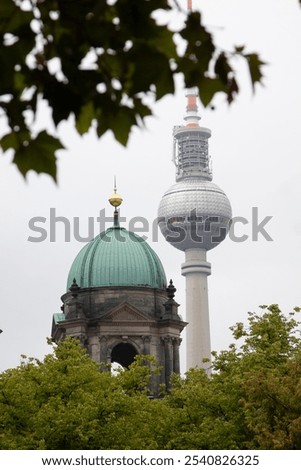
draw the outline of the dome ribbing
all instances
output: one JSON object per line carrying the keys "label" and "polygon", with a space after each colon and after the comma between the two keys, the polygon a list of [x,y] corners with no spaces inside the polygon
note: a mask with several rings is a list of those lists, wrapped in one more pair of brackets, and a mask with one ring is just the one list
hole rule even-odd
{"label": "dome ribbing", "polygon": [[156,254],[143,238],[123,228],[114,226],[103,232],[84,246],[75,259],[72,265],[68,276],[67,289],[69,289],[75,279],[80,288],[135,286],[166,289],[166,278],[164,270],[160,260]]}

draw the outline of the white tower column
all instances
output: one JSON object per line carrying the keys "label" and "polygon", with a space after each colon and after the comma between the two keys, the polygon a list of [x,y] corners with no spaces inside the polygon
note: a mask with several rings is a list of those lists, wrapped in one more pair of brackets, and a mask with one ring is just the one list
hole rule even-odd
{"label": "white tower column", "polygon": [[[211,274],[211,265],[206,259],[206,250],[195,248],[185,250],[185,261],[182,265],[182,275],[186,277],[186,320],[188,323],[186,330],[187,369],[194,367],[200,367],[205,369],[209,369],[211,364],[211,354],[210,331],[209,317],[208,290],[207,276]],[[209,359],[209,362],[201,362],[205,358]]]}

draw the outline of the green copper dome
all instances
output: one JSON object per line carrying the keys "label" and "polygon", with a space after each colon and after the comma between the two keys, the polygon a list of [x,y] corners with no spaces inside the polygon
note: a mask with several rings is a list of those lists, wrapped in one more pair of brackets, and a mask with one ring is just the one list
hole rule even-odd
{"label": "green copper dome", "polygon": [[166,288],[166,278],[164,270],[160,260],[156,254],[143,238],[123,228],[114,226],[103,232],[84,246],[75,259],[70,270],[67,283],[67,289],[69,289],[75,279],[77,284],[82,288],[113,286],[135,286],[157,288]]}

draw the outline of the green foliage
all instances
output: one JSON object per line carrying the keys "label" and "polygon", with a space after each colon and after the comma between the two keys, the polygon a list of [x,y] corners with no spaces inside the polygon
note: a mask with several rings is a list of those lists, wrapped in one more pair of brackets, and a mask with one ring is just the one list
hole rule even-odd
{"label": "green foliage", "polygon": [[277,305],[263,306],[260,314],[250,313],[247,327],[240,323],[232,328],[235,342],[227,350],[215,353],[211,377],[199,369],[190,369],[184,377],[174,375],[171,390],[156,399],[152,398],[149,387],[158,376],[158,369],[150,356],[137,357],[131,367],[113,376],[105,366],[94,363],[89,357],[85,349],[75,340],[68,338],[54,347],[54,351],[42,361],[24,358],[20,366],[0,374],[0,449],[223,449],[227,450],[244,449],[301,449],[301,351],[300,322],[294,318],[299,309],[287,316],[282,313]]}
{"label": "green foliage", "polygon": [[[33,126],[41,99],[48,103],[55,128],[72,115],[75,119],[75,128],[81,136],[94,126],[99,138],[110,129],[121,144],[126,145],[132,127],[142,125],[145,117],[151,115],[152,111],[145,98],[151,96],[156,100],[175,91],[175,75],[183,74],[186,87],[198,86],[203,105],[208,105],[217,93],[224,93],[230,104],[239,90],[234,70],[231,64],[233,56],[238,55],[248,62],[252,86],[261,81],[263,63],[256,53],[245,53],[243,47],[236,47],[233,52],[220,51],[215,44],[211,33],[206,29],[198,12],[190,12],[182,29],[176,32],[172,31],[167,23],[162,25],[156,19],[159,11],[168,12],[179,7],[176,1],[170,4],[167,0],[118,0],[112,4],[95,0],[1,0],[0,15],[0,105],[10,133],[0,140],[3,151],[10,150],[14,156],[13,160],[22,174],[26,175],[29,170],[46,173],[56,179],[56,151],[64,147],[56,135],[50,135],[44,130],[36,136]],[[176,46],[177,36],[184,41],[184,53],[178,52]]]}
{"label": "green foliage", "polygon": [[140,357],[129,369],[114,377],[107,369],[100,372],[99,365],[93,362],[77,341],[68,338],[53,349],[54,353],[47,356],[42,363],[33,359],[23,360],[20,367],[6,371],[0,377],[0,449],[124,449],[157,448],[156,429],[163,424],[164,414],[160,411],[163,406],[160,401],[150,400],[147,385],[151,377],[151,367],[144,362],[150,361],[150,357]]}
{"label": "green foliage", "polygon": [[239,404],[239,400],[242,392],[236,377],[231,374],[222,376],[218,374],[209,378],[202,370],[192,369],[187,374],[185,379],[177,379],[171,394],[168,398],[169,406],[173,411],[175,432],[171,436],[166,448],[183,449],[238,449],[247,448],[246,443],[249,437],[249,432],[245,424]]}
{"label": "green foliage", "polygon": [[293,312],[288,316],[283,315],[277,305],[262,306],[262,314],[250,313],[247,328],[241,322],[231,329],[237,344],[230,345],[229,349],[214,355],[213,370],[210,378],[201,370],[190,370],[184,379],[179,377],[175,379],[172,393],[166,399],[172,412],[174,430],[165,448],[189,449],[301,449],[301,406],[300,401],[301,385],[301,350],[300,323],[295,320]]}

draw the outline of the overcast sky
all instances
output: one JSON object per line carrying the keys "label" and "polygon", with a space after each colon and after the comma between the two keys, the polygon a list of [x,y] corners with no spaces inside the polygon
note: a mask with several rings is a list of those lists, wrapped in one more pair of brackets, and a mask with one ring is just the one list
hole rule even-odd
{"label": "overcast sky", "polygon": [[[301,191],[300,187],[301,165],[301,60],[301,11],[296,0],[194,0],[194,7],[201,7],[205,21],[215,35],[217,42],[230,51],[233,45],[246,45],[249,52],[257,51],[266,62],[264,87],[258,87],[253,95],[244,65],[236,61],[242,90],[236,102],[229,107],[223,97],[216,99],[214,111],[201,109],[202,125],[211,129],[210,149],[213,165],[213,181],[225,191],[231,202],[234,216],[246,217],[250,222],[247,226],[237,226],[237,235],[248,234],[248,240],[237,244],[229,239],[207,254],[212,266],[212,274],[209,279],[209,296],[212,350],[227,348],[232,339],[229,327],[239,321],[246,322],[248,311],[258,310],[260,304],[279,303],[285,313],[297,305],[301,306]],[[117,175],[118,189],[124,200],[120,214],[129,220],[136,216],[144,216],[152,226],[162,194],[175,182],[175,170],[172,160],[172,127],[182,123],[186,103],[183,89],[179,83],[177,94],[163,99],[154,107],[155,117],[147,120],[147,129],[133,131],[127,148],[122,148],[109,134],[98,141],[93,132],[83,138],[76,135],[68,123],[60,126],[60,135],[67,149],[59,153],[58,186],[47,176],[29,173],[26,182],[12,164],[10,155],[1,155],[0,162],[0,282],[1,302],[0,327],[3,331],[0,337],[0,370],[19,365],[21,354],[42,358],[49,350],[45,338],[50,335],[53,312],[60,312],[61,296],[66,290],[66,282],[71,263],[83,244],[75,240],[73,234],[73,219],[79,216],[81,237],[88,236],[88,217],[95,219],[95,236],[98,232],[96,219],[103,208],[108,216],[112,212],[107,200],[112,192],[114,175]],[[148,242],[161,258],[168,279],[172,278],[177,289],[176,300],[181,304],[180,312],[185,318],[185,280],[181,275],[181,266],[185,254],[168,245],[160,233],[158,242],[150,232],[139,234],[148,236]],[[252,207],[257,207],[259,220],[272,215],[272,219],[265,227],[273,240],[269,242],[260,235],[258,241],[252,241]],[[71,224],[71,241],[66,243],[62,222],[56,226],[55,242],[49,239],[50,208],[55,208],[56,215],[68,218]],[[47,239],[40,243],[28,241],[28,237],[39,237],[29,229],[29,219],[39,216],[48,219],[43,226],[47,232]],[[182,371],[185,367],[184,345],[182,349]],[[0,133],[5,130],[0,120]]]}

